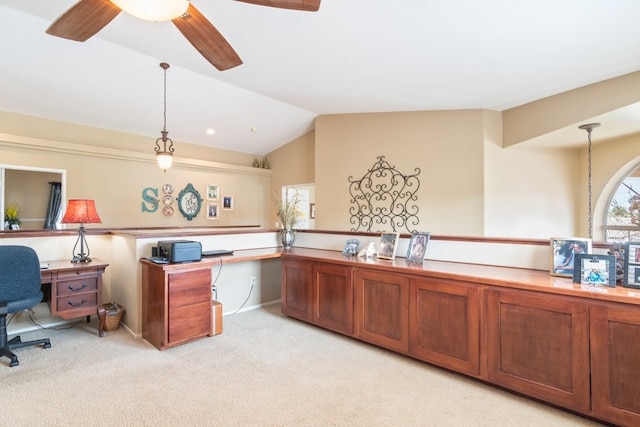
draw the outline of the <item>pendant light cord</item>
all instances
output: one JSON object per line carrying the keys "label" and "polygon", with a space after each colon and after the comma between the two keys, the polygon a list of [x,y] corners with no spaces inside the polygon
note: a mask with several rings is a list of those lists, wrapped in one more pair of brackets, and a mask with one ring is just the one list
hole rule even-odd
{"label": "pendant light cord", "polygon": [[589,129],[588,132],[588,216],[589,238],[592,239],[593,237],[593,227],[592,204],[592,156],[591,152],[592,148],[591,129]]}
{"label": "pendant light cord", "polygon": [[166,76],[167,72],[167,68],[169,68],[169,64],[163,63],[160,64],[164,71],[164,91],[163,100],[164,108],[163,112],[164,122],[163,131],[167,132],[166,131],[167,111],[167,80]]}
{"label": "pendant light cord", "polygon": [[591,134],[593,129],[600,126],[600,123],[589,123],[591,124],[580,125],[579,128],[587,131],[588,135],[588,225],[589,239],[593,239],[593,226],[592,203],[592,143]]}

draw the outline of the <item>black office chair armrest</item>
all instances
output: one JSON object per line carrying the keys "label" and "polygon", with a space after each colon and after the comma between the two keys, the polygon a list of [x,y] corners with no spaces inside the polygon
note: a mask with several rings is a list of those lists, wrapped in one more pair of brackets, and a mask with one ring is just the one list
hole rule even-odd
{"label": "black office chair armrest", "polygon": [[4,315],[8,314],[8,303],[5,301],[0,301],[0,315]]}

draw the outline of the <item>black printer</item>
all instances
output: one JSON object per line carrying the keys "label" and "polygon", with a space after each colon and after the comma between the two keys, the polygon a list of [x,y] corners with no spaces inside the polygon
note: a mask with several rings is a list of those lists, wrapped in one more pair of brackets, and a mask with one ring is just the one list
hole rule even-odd
{"label": "black printer", "polygon": [[157,251],[159,256],[164,258],[169,262],[174,263],[187,262],[200,261],[202,254],[202,247],[201,242],[185,240],[174,240],[172,241],[158,241]]}

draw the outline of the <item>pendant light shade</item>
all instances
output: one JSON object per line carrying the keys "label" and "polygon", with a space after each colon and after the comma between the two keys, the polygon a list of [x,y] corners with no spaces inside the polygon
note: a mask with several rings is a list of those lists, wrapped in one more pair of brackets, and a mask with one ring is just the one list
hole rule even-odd
{"label": "pendant light shade", "polygon": [[154,149],[156,152],[156,159],[159,167],[164,170],[164,172],[172,166],[172,160],[174,149],[172,140],[168,136],[168,132],[166,129],[166,71],[169,67],[169,64],[164,62],[159,65],[164,71],[164,96],[163,100],[164,104],[164,125],[161,134],[162,136],[156,140],[156,145]]}

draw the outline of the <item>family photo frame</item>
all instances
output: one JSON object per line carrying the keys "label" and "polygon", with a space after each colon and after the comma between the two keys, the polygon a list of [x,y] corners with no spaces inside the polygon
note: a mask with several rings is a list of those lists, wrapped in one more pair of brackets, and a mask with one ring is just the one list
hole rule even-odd
{"label": "family photo frame", "polygon": [[342,255],[347,256],[355,256],[358,254],[358,250],[360,242],[358,239],[348,239],[345,243],[344,250],[343,248]]}
{"label": "family photo frame", "polygon": [[550,239],[550,275],[573,278],[574,273],[575,257],[576,254],[587,254],[592,252],[592,240],[588,238],[572,237],[555,237]]}
{"label": "family photo frame", "polygon": [[425,232],[413,232],[410,239],[405,260],[406,262],[411,263],[423,265],[427,247],[429,242],[431,233]]}
{"label": "family photo frame", "polygon": [[218,200],[219,198],[219,186],[217,185],[213,185],[209,184],[208,186],[207,184],[207,192],[206,192],[208,201],[209,200]]}
{"label": "family photo frame", "polygon": [[234,197],[230,195],[224,195],[222,199],[223,203],[222,204],[222,209],[225,210],[233,210],[234,204]]}
{"label": "family photo frame", "polygon": [[622,286],[630,288],[636,288],[640,289],[640,242],[628,242],[625,244],[624,259],[624,272]]}
{"label": "family photo frame", "polygon": [[589,286],[597,286],[616,287],[616,261],[615,256],[611,255],[589,254],[576,254],[574,263],[575,265],[573,276],[573,282]]}
{"label": "family photo frame", "polygon": [[377,257],[383,259],[394,259],[396,254],[399,236],[399,233],[395,232],[384,232],[381,234],[380,241],[378,247]]}
{"label": "family photo frame", "polygon": [[217,203],[208,203],[207,206],[207,219],[212,220],[217,220],[219,217],[219,207]]}

